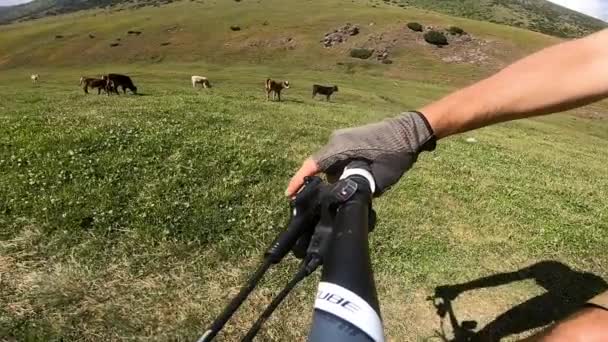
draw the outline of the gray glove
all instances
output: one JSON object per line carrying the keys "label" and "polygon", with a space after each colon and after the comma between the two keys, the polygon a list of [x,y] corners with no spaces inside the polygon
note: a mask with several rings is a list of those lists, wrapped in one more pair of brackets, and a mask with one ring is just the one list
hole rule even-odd
{"label": "gray glove", "polygon": [[398,117],[359,127],[335,131],[330,138],[329,143],[316,153],[313,158],[320,168],[331,177],[339,174],[350,161],[358,159],[364,159],[370,163],[373,177],[376,183],[376,196],[382,194],[398,181],[404,173],[412,167],[421,151],[431,151],[435,149],[436,139],[430,125],[424,116],[418,112],[407,112]]}

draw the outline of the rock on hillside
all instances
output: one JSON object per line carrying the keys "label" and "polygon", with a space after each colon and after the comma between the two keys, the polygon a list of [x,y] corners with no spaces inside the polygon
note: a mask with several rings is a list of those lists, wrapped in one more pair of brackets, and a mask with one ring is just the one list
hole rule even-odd
{"label": "rock on hillside", "polygon": [[348,23],[343,26],[334,30],[331,32],[327,32],[324,37],[321,41],[325,47],[330,47],[346,42],[350,36],[356,36],[360,31],[359,26]]}

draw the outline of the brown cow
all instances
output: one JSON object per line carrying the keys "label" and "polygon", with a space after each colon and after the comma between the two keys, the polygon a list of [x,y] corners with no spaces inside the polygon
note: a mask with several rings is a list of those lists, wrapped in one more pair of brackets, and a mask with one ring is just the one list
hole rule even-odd
{"label": "brown cow", "polygon": [[267,100],[270,100],[270,93],[273,93],[273,100],[275,100],[275,96],[278,96],[278,101],[281,101],[281,91],[284,89],[288,89],[290,86],[289,81],[275,81],[269,78],[270,79],[267,79],[265,83],[265,87],[267,95]]}
{"label": "brown cow", "polygon": [[93,78],[81,76],[79,84],[82,86],[85,93],[88,94],[88,89],[89,87],[98,89],[98,95],[100,95],[102,90],[109,96],[112,90],[114,90],[114,86],[113,82],[105,77],[100,78]]}

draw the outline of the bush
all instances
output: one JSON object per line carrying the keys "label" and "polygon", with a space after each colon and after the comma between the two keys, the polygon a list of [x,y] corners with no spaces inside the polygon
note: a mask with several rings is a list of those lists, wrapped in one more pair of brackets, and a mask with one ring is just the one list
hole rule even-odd
{"label": "bush", "polygon": [[447,31],[451,34],[454,35],[461,35],[465,34],[465,32],[462,28],[454,26],[450,26]]}
{"label": "bush", "polygon": [[236,25],[232,25],[231,27],[230,25],[230,29],[233,31],[239,31],[241,30],[240,26]]}
{"label": "bush", "polygon": [[363,59],[367,59],[371,57],[374,51],[373,49],[371,50],[363,48],[353,48],[355,49],[351,49],[350,54],[351,57]]}
{"label": "bush", "polygon": [[412,30],[418,32],[422,32],[423,30],[423,26],[420,24],[416,22],[411,22],[407,24],[407,27]]}
{"label": "bush", "polygon": [[430,31],[426,33],[425,32],[424,37],[425,41],[428,43],[439,46],[447,45],[448,44],[447,39],[443,33],[436,31]]}

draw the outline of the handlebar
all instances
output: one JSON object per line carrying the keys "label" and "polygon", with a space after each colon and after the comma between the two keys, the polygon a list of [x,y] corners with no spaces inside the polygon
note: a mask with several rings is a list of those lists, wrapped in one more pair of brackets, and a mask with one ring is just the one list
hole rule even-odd
{"label": "handlebar", "polygon": [[371,205],[376,184],[366,161],[353,161],[345,169],[339,181],[332,185],[325,184],[317,177],[307,177],[304,187],[291,203],[291,216],[288,228],[277,237],[265,254],[262,264],[249,281],[198,341],[208,342],[213,339],[254,288],[271,265],[279,263],[290,250],[298,258],[303,259],[300,267],[290,282],[275,298],[241,341],[251,341],[266,320],[297,283],[315,271],[318,266],[324,265],[315,302],[312,324],[308,340],[315,342],[380,342],[384,341],[382,324],[368,246],[368,234],[375,226],[375,214]]}
{"label": "handlebar", "polygon": [[309,341],[318,342],[330,341],[379,342],[384,340],[379,307],[369,252],[368,237],[370,223],[375,221],[371,207],[372,196],[375,189],[375,183],[366,163],[354,162],[347,167],[336,187],[338,194],[346,198],[337,211],[334,220],[333,238],[325,258],[321,281],[318,287],[312,326],[309,336]]}

